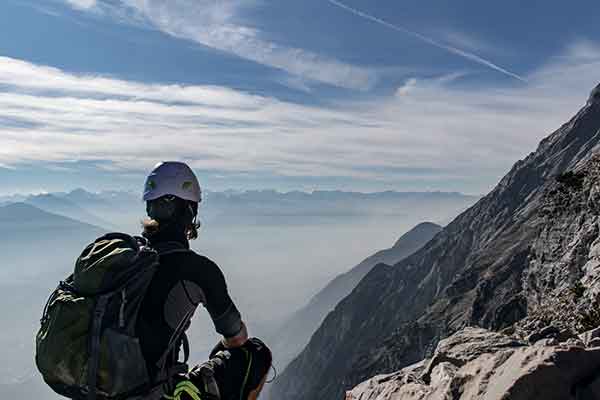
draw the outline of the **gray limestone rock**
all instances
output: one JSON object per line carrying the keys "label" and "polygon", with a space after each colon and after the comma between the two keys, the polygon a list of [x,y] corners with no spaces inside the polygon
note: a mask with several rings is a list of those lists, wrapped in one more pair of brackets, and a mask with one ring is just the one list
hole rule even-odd
{"label": "gray limestone rock", "polygon": [[600,338],[594,338],[588,342],[588,347],[592,348],[593,347],[600,347]]}
{"label": "gray limestone rock", "polygon": [[526,346],[508,337],[501,337],[496,333],[478,329],[467,328],[440,343],[432,360],[446,360],[436,364],[431,370],[429,382],[409,382],[398,379],[413,367],[406,368],[392,375],[376,377],[360,384],[346,394],[346,400],[565,400],[595,400],[600,392],[600,349],[586,349],[574,347],[548,346]]}
{"label": "gray limestone rock", "polygon": [[586,332],[582,333],[579,337],[583,343],[584,343],[587,347],[593,339],[600,338],[600,327],[593,329]]}
{"label": "gray limestone rock", "polygon": [[586,346],[583,341],[577,338],[570,338],[565,342],[566,346],[573,347],[578,347],[585,348]]}

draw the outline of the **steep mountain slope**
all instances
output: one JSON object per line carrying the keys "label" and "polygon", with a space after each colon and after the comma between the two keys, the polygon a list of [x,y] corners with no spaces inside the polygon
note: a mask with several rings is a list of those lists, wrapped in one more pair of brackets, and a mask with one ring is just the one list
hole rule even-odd
{"label": "steep mountain slope", "polygon": [[349,294],[363,277],[376,265],[380,263],[393,264],[412,254],[434,237],[443,228],[437,224],[426,222],[414,227],[399,238],[392,248],[379,251],[364,260],[349,271],[334,278],[329,284],[313,297],[307,305],[293,314],[289,319],[269,342],[276,356],[279,369],[285,367],[302,349],[328,313],[333,310],[337,303]]}
{"label": "steep mountain slope", "polygon": [[30,204],[20,202],[0,206],[0,221],[5,236],[4,240],[10,239],[13,234],[24,232],[31,238],[36,238],[42,236],[41,233],[47,231],[73,231],[86,230],[98,231],[102,229],[94,225],[72,218],[49,212]]}
{"label": "steep mountain slope", "polygon": [[104,232],[102,228],[59,215],[50,213],[25,203],[15,203],[0,207],[0,225],[2,229],[0,233],[0,251],[3,266],[0,272],[0,278],[6,283],[21,281],[26,281],[29,277],[42,278],[57,272],[57,268],[67,272],[72,266],[72,262],[85,245]]}
{"label": "steep mountain slope", "polygon": [[[497,330],[510,326],[527,315],[543,298],[554,295],[543,288],[564,289],[580,278],[593,279],[584,269],[587,259],[578,257],[589,250],[591,232],[581,246],[567,253],[577,262],[562,262],[552,250],[570,243],[569,237],[561,237],[558,232],[580,232],[582,223],[594,225],[589,220],[598,216],[592,212],[587,214],[579,208],[564,218],[564,225],[552,230],[556,220],[546,209],[557,199],[549,198],[551,192],[565,190],[564,185],[581,170],[593,169],[600,136],[600,84],[593,92],[584,108],[570,121],[540,143],[537,151],[515,165],[491,193],[458,217],[422,249],[394,266],[380,265],[372,269],[352,293],[330,313],[303,352],[288,368],[273,389],[274,398],[289,400],[341,399],[345,390],[375,374],[391,372],[418,361],[431,353],[439,340],[468,325],[476,325]],[[593,211],[598,187],[597,179],[589,180],[592,207],[586,208]],[[555,262],[537,265],[533,260],[551,254]],[[538,243],[544,232],[554,232],[545,243]],[[559,204],[550,210],[570,209],[570,203]]]}
{"label": "steep mountain slope", "polygon": [[25,202],[45,211],[95,225],[110,228],[111,224],[72,201],[54,194],[42,194],[36,195],[28,196]]}

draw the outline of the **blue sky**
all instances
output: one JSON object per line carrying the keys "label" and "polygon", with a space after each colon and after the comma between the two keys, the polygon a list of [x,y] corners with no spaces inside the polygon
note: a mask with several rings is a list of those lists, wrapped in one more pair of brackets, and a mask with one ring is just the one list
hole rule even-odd
{"label": "blue sky", "polygon": [[490,189],[515,161],[535,149],[537,142],[568,119],[584,103],[591,88],[600,81],[600,30],[597,23],[600,3],[592,1],[566,2],[559,1],[445,2],[339,0],[270,1],[266,0],[6,0],[0,4],[0,179],[0,193],[61,190],[82,186],[88,189],[131,188],[141,181],[146,170],[161,159],[185,159],[193,165],[205,186],[215,190],[230,188],[385,190],[442,190],[482,193]]}

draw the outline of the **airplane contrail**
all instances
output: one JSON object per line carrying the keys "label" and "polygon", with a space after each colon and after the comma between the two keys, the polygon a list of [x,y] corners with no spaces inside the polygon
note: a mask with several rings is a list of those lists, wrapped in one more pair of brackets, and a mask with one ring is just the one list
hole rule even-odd
{"label": "airplane contrail", "polygon": [[475,54],[437,41],[431,38],[398,25],[393,24],[384,20],[349,6],[337,0],[326,0],[331,4],[343,9],[355,15],[382,25],[391,29],[414,37],[426,43],[479,64],[486,66],[494,70],[523,82],[527,82],[526,79],[491,62]]}

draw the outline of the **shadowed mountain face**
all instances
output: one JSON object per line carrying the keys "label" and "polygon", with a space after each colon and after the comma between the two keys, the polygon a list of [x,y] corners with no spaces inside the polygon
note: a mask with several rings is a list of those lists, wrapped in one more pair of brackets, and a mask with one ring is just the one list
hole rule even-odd
{"label": "shadowed mountain face", "polygon": [[296,312],[284,323],[282,327],[269,342],[275,355],[278,368],[283,368],[301,351],[324,318],[337,304],[353,290],[361,279],[378,263],[393,264],[399,261],[413,253],[424,245],[430,240],[443,228],[439,225],[427,222],[419,224],[399,238],[392,248],[379,251],[366,259],[346,273],[339,275],[317,294],[311,300],[306,306]]}
{"label": "shadowed mountain face", "polygon": [[[552,249],[568,248],[569,238],[562,239],[558,232],[584,234],[579,231],[588,224],[597,231],[597,184],[600,174],[596,174],[598,159],[594,158],[600,139],[600,85],[593,93],[586,105],[573,119],[540,143],[537,151],[515,165],[491,193],[458,217],[422,249],[393,266],[379,265],[372,269],[351,293],[329,314],[308,345],[275,383],[273,398],[289,400],[323,400],[342,399],[344,391],[373,375],[394,371],[420,360],[432,352],[440,339],[468,325],[477,325],[493,329],[502,329],[525,317],[540,300],[582,278],[593,280],[589,271],[584,269],[586,259],[573,255],[574,248],[564,252],[572,261],[566,264],[548,257],[556,257]],[[568,201],[559,202],[562,191],[586,187],[588,191],[578,192],[578,206],[572,208]],[[586,254],[590,240],[581,242]]]}

